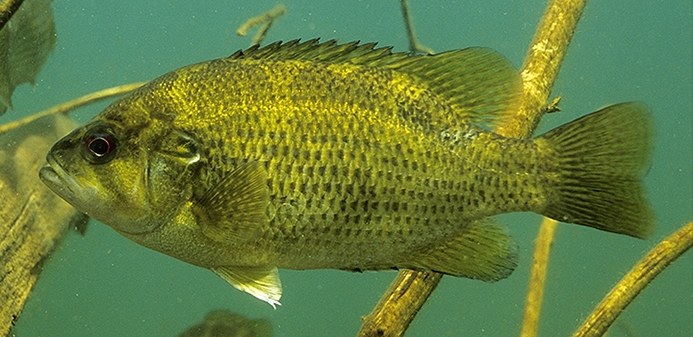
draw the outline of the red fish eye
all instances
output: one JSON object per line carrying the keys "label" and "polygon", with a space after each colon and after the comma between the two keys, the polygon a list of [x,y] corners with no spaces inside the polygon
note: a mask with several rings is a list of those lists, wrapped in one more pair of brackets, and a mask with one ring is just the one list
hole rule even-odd
{"label": "red fish eye", "polygon": [[117,143],[116,138],[111,133],[103,132],[95,132],[93,133],[87,133],[83,139],[83,153],[85,158],[89,161],[96,164],[100,164],[108,162],[112,159],[116,151]]}
{"label": "red fish eye", "polygon": [[87,145],[88,149],[94,156],[98,157],[102,157],[110,153],[112,149],[111,144],[107,138],[103,136],[98,136],[98,137],[91,139]]}

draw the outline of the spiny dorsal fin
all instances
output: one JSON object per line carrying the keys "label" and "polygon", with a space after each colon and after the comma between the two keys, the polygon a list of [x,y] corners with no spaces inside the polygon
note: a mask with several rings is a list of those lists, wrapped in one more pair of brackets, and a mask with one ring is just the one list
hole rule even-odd
{"label": "spiny dorsal fin", "polygon": [[267,220],[265,210],[270,198],[266,186],[266,173],[262,165],[255,160],[241,165],[231,172],[202,196],[193,206],[193,212],[196,216],[203,233],[210,238],[219,242],[231,242],[250,239],[259,234],[261,228],[266,225]]}
{"label": "spiny dorsal fin", "polygon": [[334,39],[321,44],[317,38],[303,42],[293,40],[285,43],[276,42],[263,47],[255,46],[243,51],[239,50],[228,59],[281,60],[306,61],[337,64],[343,63],[391,70],[409,75],[415,81],[411,84],[428,89],[453,109],[453,116],[441,116],[440,120],[453,120],[457,123],[474,123],[488,126],[497,122],[499,118],[516,111],[519,106],[522,92],[521,79],[517,70],[501,55],[491,49],[474,47],[461,50],[452,50],[440,54],[413,56],[405,52],[393,53],[391,47],[376,48],[376,43],[359,44],[359,41],[339,44]]}
{"label": "spiny dorsal fin", "polygon": [[239,50],[230,56],[229,59],[303,60],[307,61],[331,63],[350,63],[367,66],[381,66],[387,63],[408,57],[407,53],[391,53],[392,47],[375,48],[376,43],[359,44],[359,40],[339,45],[335,39],[320,43],[318,39],[313,39],[302,42],[299,40],[294,40],[284,43],[278,41],[263,47],[255,45],[245,50]]}

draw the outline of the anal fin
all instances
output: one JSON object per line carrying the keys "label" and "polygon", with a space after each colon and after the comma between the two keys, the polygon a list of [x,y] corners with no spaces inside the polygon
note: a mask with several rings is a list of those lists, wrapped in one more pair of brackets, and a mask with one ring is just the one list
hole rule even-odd
{"label": "anal fin", "polygon": [[517,265],[517,246],[513,239],[498,225],[487,221],[478,221],[461,231],[457,236],[414,257],[408,262],[414,269],[441,272],[450,275],[488,281],[495,281],[506,278],[510,275]]}

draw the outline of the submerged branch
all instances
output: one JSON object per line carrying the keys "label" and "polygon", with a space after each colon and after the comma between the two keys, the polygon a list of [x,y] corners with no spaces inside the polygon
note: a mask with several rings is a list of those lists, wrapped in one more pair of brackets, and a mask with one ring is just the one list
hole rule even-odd
{"label": "submerged branch", "polygon": [[[497,128],[496,132],[506,137],[527,138],[534,132],[542,116],[551,108],[548,99],[578,22],[583,12],[586,0],[556,0],[550,2],[537,30],[521,70],[521,74],[523,81],[523,99],[519,110],[509,121]],[[542,223],[538,234],[530,277],[530,283],[527,295],[521,337],[532,337],[537,336],[550,251],[557,222],[546,218]]]}
{"label": "submerged branch", "polygon": [[693,222],[690,222],[673,234],[662,241],[654,248],[639,262],[632,268],[629,272],[610,292],[595,309],[572,337],[591,337],[602,336],[618,316],[646,286],[670,264],[693,246]]}
{"label": "submerged branch", "polygon": [[[521,71],[524,89],[522,105],[518,114],[498,128],[496,132],[506,137],[527,138],[533,133],[548,104],[548,98],[578,21],[582,13],[585,1],[563,0],[554,0],[549,5],[541,21]],[[442,276],[436,273],[426,272],[401,271],[373,312],[366,317],[358,336],[402,336],[418,311],[438,284],[427,280],[439,280]],[[395,295],[399,296],[398,301],[389,300]],[[406,312],[411,316],[404,317],[400,315]],[[392,317],[398,317],[397,321],[391,322]],[[425,296],[409,295],[411,294],[426,294]],[[377,325],[381,321],[389,324]],[[395,291],[402,289],[401,294]]]}
{"label": "submerged branch", "polygon": [[553,0],[549,4],[540,23],[522,67],[521,74],[523,80],[524,94],[520,109],[511,119],[499,127],[496,132],[506,137],[521,138],[527,138],[531,136],[549,105],[548,99],[550,95],[556,78],[577,24],[582,14],[586,0]]}
{"label": "submerged branch", "polygon": [[370,314],[364,318],[361,330],[357,336],[361,337],[402,336],[417,313],[438,284],[442,278],[443,274],[422,272],[408,270],[404,270],[399,273],[384,295]]}
{"label": "submerged branch", "polygon": [[45,186],[39,179],[37,172],[45,163],[45,155],[53,144],[63,135],[76,127],[76,122],[64,115],[52,115],[43,118],[25,126],[0,135],[0,209],[0,336],[11,336],[10,331],[20,315],[41,272],[43,264],[53,251],[62,236],[70,228],[82,228],[86,225],[87,217],[68,204]]}
{"label": "submerged branch", "polygon": [[1,125],[0,126],[0,134],[16,128],[48,115],[68,112],[88,104],[101,100],[126,93],[138,88],[148,82],[137,82],[109,88],[88,94],[68,102],[63,103],[16,121]]}

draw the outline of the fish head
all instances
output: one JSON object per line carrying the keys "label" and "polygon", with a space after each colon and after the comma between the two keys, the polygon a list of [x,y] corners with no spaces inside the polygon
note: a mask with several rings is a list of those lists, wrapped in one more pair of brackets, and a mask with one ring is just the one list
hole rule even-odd
{"label": "fish head", "polygon": [[40,178],[47,186],[77,209],[122,233],[141,234],[151,232],[172,219],[183,204],[189,200],[192,193],[188,178],[200,158],[196,141],[184,132],[174,129],[172,121],[152,117],[147,108],[135,100],[122,99],[107,108],[93,119],[55,143],[47,155],[47,165],[40,170]]}

